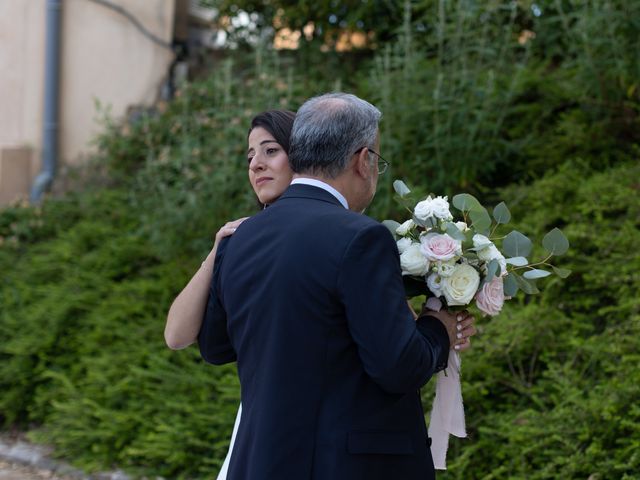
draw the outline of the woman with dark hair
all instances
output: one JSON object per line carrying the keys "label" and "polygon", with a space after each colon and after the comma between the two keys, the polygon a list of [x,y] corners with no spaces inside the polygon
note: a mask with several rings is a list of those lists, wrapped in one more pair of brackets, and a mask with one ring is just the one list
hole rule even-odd
{"label": "woman with dark hair", "polygon": [[[290,184],[293,173],[288,163],[289,139],[295,116],[294,112],[282,110],[265,111],[253,118],[247,136],[248,145],[247,156],[249,181],[260,203],[266,207],[277,200]],[[167,345],[172,349],[182,349],[196,342],[206,306],[217,248],[222,238],[232,235],[247,217],[226,223],[216,234],[213,247],[201,266],[171,305],[168,315],[164,334]],[[230,446],[224,463],[218,476],[218,480],[225,480],[236,432],[241,419],[241,405],[236,418]]]}
{"label": "woman with dark hair", "polygon": [[[260,203],[266,206],[276,201],[289,185],[293,175],[288,162],[289,139],[295,115],[293,112],[284,110],[265,111],[253,118],[247,137],[248,145],[247,156],[249,181]],[[172,304],[169,311],[164,334],[167,345],[172,349],[182,349],[196,342],[207,302],[214,261],[218,245],[222,238],[232,235],[236,229],[247,217],[226,223],[216,234],[213,247],[204,262]]]}

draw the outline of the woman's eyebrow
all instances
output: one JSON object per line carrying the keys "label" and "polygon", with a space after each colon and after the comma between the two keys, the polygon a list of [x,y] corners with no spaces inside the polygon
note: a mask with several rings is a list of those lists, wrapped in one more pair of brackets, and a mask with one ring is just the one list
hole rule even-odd
{"label": "woman's eyebrow", "polygon": [[[261,146],[268,143],[277,143],[277,141],[275,140],[263,140],[259,145]],[[247,153],[249,153],[254,150],[253,147],[250,147],[247,151]]]}

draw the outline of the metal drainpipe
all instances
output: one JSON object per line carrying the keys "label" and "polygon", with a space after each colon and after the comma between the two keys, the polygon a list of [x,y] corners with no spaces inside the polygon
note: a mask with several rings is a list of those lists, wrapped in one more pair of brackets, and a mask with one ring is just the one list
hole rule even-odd
{"label": "metal drainpipe", "polygon": [[58,134],[59,96],[60,50],[60,34],[62,0],[47,0],[46,11],[45,70],[43,132],[42,168],[32,185],[30,198],[32,203],[39,203],[44,192],[52,183],[56,168],[58,152]]}

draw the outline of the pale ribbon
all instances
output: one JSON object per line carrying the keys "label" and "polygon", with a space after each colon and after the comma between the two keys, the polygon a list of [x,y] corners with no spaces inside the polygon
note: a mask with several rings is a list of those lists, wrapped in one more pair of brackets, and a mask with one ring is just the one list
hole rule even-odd
{"label": "pale ribbon", "polygon": [[[467,437],[460,379],[460,355],[454,350],[449,350],[448,365],[444,371],[438,371],[435,398],[433,404],[428,432],[431,439],[431,451],[435,468],[439,470],[446,470],[446,457],[450,434],[460,438]],[[443,304],[436,298],[432,297],[427,300],[427,307],[435,311],[439,311]]]}

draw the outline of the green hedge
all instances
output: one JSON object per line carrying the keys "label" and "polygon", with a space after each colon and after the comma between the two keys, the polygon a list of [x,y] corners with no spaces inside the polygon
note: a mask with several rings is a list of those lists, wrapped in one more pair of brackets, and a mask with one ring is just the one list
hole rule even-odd
{"label": "green hedge", "polygon": [[640,242],[639,162],[634,160],[604,172],[595,172],[582,161],[569,162],[560,169],[528,187],[513,186],[503,192],[520,229],[529,234],[560,225],[572,243],[567,257],[560,257],[561,265],[574,271],[568,279],[548,281],[539,297],[514,300],[501,316],[482,324],[482,332],[463,362],[464,395],[471,439],[454,441],[455,452],[450,471],[444,478],[506,478],[541,479],[567,478],[632,479],[640,470],[640,410],[636,402],[640,395],[640,378],[638,340],[640,333],[640,257],[636,250]]}
{"label": "green hedge", "polygon": [[[165,347],[162,333],[167,309],[174,295],[190,277],[195,261],[185,265],[178,259],[162,262],[154,256],[148,238],[141,234],[139,221],[128,201],[128,194],[117,190],[104,190],[46,203],[43,212],[31,211],[38,220],[30,237],[47,239],[24,247],[26,232],[0,249],[3,278],[1,294],[0,335],[4,340],[0,349],[0,407],[5,423],[27,423],[44,425],[32,438],[56,444],[56,453],[92,470],[117,465],[175,476],[179,473],[208,476],[220,466],[238,403],[235,367],[207,368],[194,348],[176,354]],[[70,219],[63,214],[72,208],[83,216]],[[7,210],[1,218],[15,220],[16,211]],[[16,228],[13,221],[7,228]]]}

